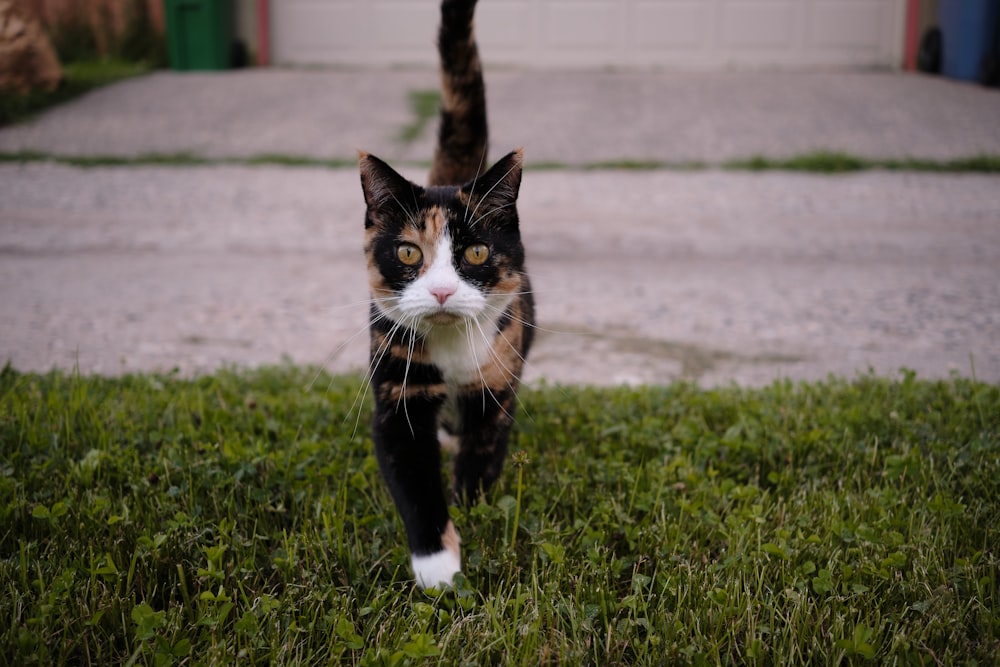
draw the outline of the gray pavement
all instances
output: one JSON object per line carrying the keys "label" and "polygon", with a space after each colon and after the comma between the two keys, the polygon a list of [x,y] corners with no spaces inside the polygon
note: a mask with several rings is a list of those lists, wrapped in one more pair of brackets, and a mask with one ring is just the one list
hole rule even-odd
{"label": "gray pavement", "polygon": [[[874,158],[916,157],[942,159],[1000,152],[1000,91],[928,76],[871,71],[783,72],[538,72],[487,70],[493,148],[496,155],[523,144],[529,161],[576,165],[625,159],[716,162],[758,155],[781,157],[817,150],[839,150]],[[391,159],[428,161],[433,147],[433,127],[411,145],[398,142],[399,130],[413,120],[408,104],[408,92],[437,89],[439,76],[432,70],[317,70],[253,69],[233,72],[178,74],[166,71],[118,84],[49,113],[30,124],[0,130],[0,151],[35,150],[63,154],[133,155],[150,152],[188,152],[215,157],[248,156],[271,153],[353,159],[358,147]]]}
{"label": "gray pavement", "polygon": [[[529,264],[538,291],[540,332],[527,377],[558,382],[666,382],[683,377],[707,384],[763,384],[779,376],[800,379],[912,368],[928,378],[958,373],[1000,382],[1000,176],[868,172],[840,177],[776,172],[562,170],[526,172],[520,206]],[[48,163],[0,164],[0,356],[22,370],[80,367],[84,372],[115,373],[150,369],[207,372],[222,364],[317,363],[336,371],[364,368],[366,352],[364,263],[361,254],[362,199],[354,169],[228,166],[77,168]],[[1000,153],[1000,92],[928,77],[880,72],[614,73],[487,71],[495,157],[511,146],[525,146],[527,161],[581,165],[620,160],[721,161],[755,155],[782,157],[815,150],[839,150],[873,158],[951,158]],[[436,87],[436,73],[428,70],[340,71],[251,71],[184,75],[162,72],[103,89],[22,125],[0,129],[0,152],[31,150],[66,155],[121,155],[184,152],[219,158],[274,154],[349,160],[360,147],[392,160],[428,160],[433,144],[434,123],[411,145],[398,140],[400,129],[412,120],[406,93]],[[403,171],[418,181],[422,171],[409,165]]]}

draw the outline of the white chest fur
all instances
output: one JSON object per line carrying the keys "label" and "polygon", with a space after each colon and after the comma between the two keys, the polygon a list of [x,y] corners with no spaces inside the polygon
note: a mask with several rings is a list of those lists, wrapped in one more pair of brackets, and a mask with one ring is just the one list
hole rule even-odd
{"label": "white chest fur", "polygon": [[488,362],[492,353],[492,337],[494,330],[492,323],[480,325],[473,321],[466,321],[453,326],[435,328],[425,336],[431,362],[441,371],[446,383],[450,385],[464,384],[472,381],[478,377],[480,368]]}

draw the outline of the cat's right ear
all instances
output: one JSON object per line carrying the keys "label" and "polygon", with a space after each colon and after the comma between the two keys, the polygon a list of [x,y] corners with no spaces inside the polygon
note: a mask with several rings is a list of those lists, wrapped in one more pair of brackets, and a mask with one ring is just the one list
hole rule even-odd
{"label": "cat's right ear", "polygon": [[418,206],[418,201],[423,189],[403,177],[382,160],[363,151],[359,151],[359,167],[362,187],[367,208],[366,227],[382,222],[408,217],[413,214]]}

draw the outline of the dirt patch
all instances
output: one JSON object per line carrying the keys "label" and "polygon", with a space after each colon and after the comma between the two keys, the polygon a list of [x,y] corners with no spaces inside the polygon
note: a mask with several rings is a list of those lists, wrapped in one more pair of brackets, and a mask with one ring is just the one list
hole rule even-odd
{"label": "dirt patch", "polygon": [[529,380],[541,378],[558,383],[575,382],[609,384],[663,383],[680,380],[697,382],[725,367],[744,366],[777,366],[800,363],[806,359],[801,356],[774,353],[746,354],[685,342],[661,339],[644,335],[626,327],[589,328],[569,323],[555,323],[539,328],[530,363]]}

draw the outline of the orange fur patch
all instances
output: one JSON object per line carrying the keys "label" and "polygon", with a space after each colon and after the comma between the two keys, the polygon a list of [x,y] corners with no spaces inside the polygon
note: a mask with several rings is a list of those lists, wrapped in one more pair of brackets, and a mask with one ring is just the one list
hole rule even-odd
{"label": "orange fur patch", "polygon": [[461,540],[452,521],[449,520],[441,536],[442,546],[452,553],[460,560],[460,544]]}
{"label": "orange fur patch", "polygon": [[422,265],[420,270],[421,274],[433,264],[438,242],[445,231],[447,223],[444,213],[439,206],[434,206],[426,210],[422,223],[422,230],[416,223],[405,226],[400,235],[400,241],[417,245],[423,253]]}
{"label": "orange fur patch", "polygon": [[[520,351],[523,346],[524,325],[521,321],[524,315],[521,310],[519,301],[515,301],[511,308],[511,321],[505,328],[497,333],[493,339],[489,359],[480,367],[478,376],[475,381],[463,387],[463,391],[476,392],[487,389],[495,394],[505,390],[516,391],[524,361]],[[504,405],[504,409],[512,414],[512,406]]]}
{"label": "orange fur patch", "polygon": [[396,358],[404,360],[409,359],[411,363],[430,364],[430,356],[426,353],[422,340],[415,338],[411,349],[408,343],[392,345],[390,352]]}
{"label": "orange fur patch", "polygon": [[405,390],[401,383],[390,381],[385,381],[379,388],[379,395],[380,399],[386,402],[390,401],[397,402],[417,397],[434,398],[444,398],[447,394],[447,387],[444,383],[439,384],[425,385],[420,384],[416,385],[406,384]]}

